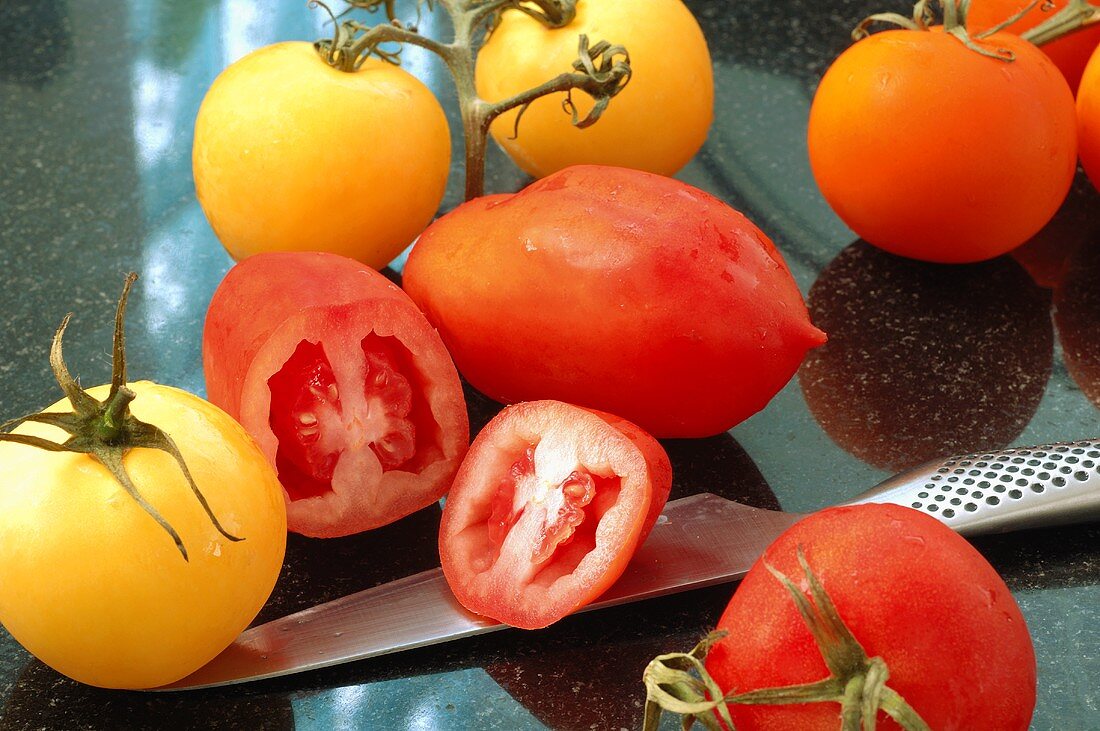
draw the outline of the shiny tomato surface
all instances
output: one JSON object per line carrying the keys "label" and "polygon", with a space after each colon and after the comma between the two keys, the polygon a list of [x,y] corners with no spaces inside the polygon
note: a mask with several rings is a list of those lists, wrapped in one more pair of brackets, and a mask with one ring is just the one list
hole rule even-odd
{"label": "shiny tomato surface", "polygon": [[502,402],[552,398],[619,414],[659,437],[698,437],[722,432],[761,409],[792,376],[808,349],[824,342],[824,335],[810,324],[802,297],[778,250],[763,232],[741,214],[705,192],[669,178],[622,168],[578,165],[545,178],[516,194],[489,196],[469,202],[436,221],[418,240],[405,269],[404,288],[439,330],[461,372],[477,389]]}
{"label": "shiny tomato surface", "polygon": [[644,541],[666,502],[671,486],[671,466],[662,446],[638,427],[615,416],[551,401],[525,402],[506,408],[478,434],[447,497],[439,537],[442,566],[451,589],[466,608],[510,625],[530,629],[544,627],[597,598],[621,575],[637,547]]}
{"label": "shiny tomato surface", "polygon": [[286,494],[289,529],[312,536],[345,535],[386,524],[437,501],[446,490],[469,441],[469,426],[457,373],[439,337],[404,293],[379,273],[344,256],[318,253],[267,253],[248,258],[231,269],[213,296],[204,327],[204,367],[209,398],[245,425],[277,470]]}

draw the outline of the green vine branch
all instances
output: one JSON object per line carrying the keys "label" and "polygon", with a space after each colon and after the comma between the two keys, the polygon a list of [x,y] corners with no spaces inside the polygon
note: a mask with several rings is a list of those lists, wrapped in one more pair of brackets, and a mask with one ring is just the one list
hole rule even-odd
{"label": "green vine branch", "polygon": [[[935,0],[940,9],[943,31],[956,38],[968,48],[983,55],[1009,62],[1015,59],[1014,53],[1008,49],[988,45],[986,41],[994,34],[1004,30],[1035,10],[1049,11],[1054,8],[1053,0],[1033,0],[1016,13],[990,28],[971,35],[965,27],[971,0]],[[1100,23],[1100,5],[1095,5],[1087,0],[1069,0],[1068,4],[1038,25],[1021,34],[1022,38],[1036,45],[1042,45],[1083,29]],[[852,31],[853,40],[858,41],[870,35],[872,26],[879,23],[916,31],[928,31],[936,24],[937,16],[932,0],[919,0],[915,5],[911,16],[890,12],[873,14],[862,20]]]}
{"label": "green vine branch", "polygon": [[711,633],[690,652],[661,655],[651,661],[642,675],[647,694],[643,731],[656,731],[663,711],[681,714],[685,730],[697,721],[710,731],[735,730],[729,705],[793,705],[815,703],[835,703],[840,705],[840,731],[875,731],[879,712],[885,713],[907,731],[930,731],[929,726],[902,696],[888,686],[889,669],[882,657],[869,657],[844,623],[824,587],[809,566],[800,548],[798,558],[809,588],[809,596],[787,577],[769,565],[765,564],[774,577],[786,588],[813,637],[829,671],[829,677],[810,683],[725,694],[707,671],[704,661],[710,649],[728,633],[721,631]]}
{"label": "green vine branch", "polygon": [[[624,47],[603,40],[591,45],[586,35],[579,35],[578,54],[571,72],[565,72],[533,88],[495,103],[487,102],[478,96],[475,83],[476,51],[497,26],[503,13],[509,11],[522,12],[550,28],[566,27],[575,17],[577,0],[417,0],[417,24],[406,24],[397,17],[396,0],[349,0],[350,8],[371,12],[384,12],[387,22],[370,26],[351,20],[341,21],[322,0],[310,0],[309,7],[320,7],[330,14],[334,28],[333,37],[315,42],[314,46],[323,60],[338,70],[354,73],[371,56],[399,65],[401,49],[405,44],[417,45],[439,56],[453,76],[458,95],[465,142],[466,179],[465,192],[467,201],[484,193],[485,156],[489,129],[493,121],[503,113],[518,108],[517,126],[524,110],[537,99],[555,93],[566,93],[563,110],[572,116],[573,125],[583,128],[595,123],[631,78],[629,54]],[[417,29],[422,10],[434,11],[436,6],[442,7],[451,17],[454,33],[453,41],[446,43],[420,34]],[[595,104],[588,114],[580,116],[571,96],[575,90],[591,96]],[[398,44],[397,50],[391,50],[387,44]]]}

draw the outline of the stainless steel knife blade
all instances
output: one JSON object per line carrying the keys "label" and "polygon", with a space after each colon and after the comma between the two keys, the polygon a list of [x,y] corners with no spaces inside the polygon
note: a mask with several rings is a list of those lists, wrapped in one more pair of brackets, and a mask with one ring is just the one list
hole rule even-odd
{"label": "stainless steel knife blade", "polygon": [[[450,591],[439,568],[337,599],[245,631],[230,647],[190,676],[158,690],[198,689],[286,675],[504,629],[505,625],[464,611]],[[931,462],[889,479],[845,504],[894,503],[921,510],[966,536],[1100,519],[1100,438],[1048,445],[971,453]],[[783,531],[803,516],[797,514],[757,509],[706,493],[669,502],[653,531],[617,583],[585,611],[734,580],[744,575],[764,550]]]}
{"label": "stainless steel knife blade", "polygon": [[[440,569],[436,568],[319,605],[248,630],[211,662],[186,678],[157,690],[179,690],[205,688],[281,676],[491,632],[507,626],[465,611],[450,591]],[[587,611],[729,581],[742,577],[769,543],[802,515],[746,507],[708,492],[669,502],[653,531],[617,583],[595,603],[583,609]]]}

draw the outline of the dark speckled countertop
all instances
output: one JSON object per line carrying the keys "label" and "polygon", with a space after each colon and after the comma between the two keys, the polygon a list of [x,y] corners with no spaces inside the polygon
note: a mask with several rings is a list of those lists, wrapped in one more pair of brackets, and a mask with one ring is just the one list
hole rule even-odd
{"label": "dark speckled countertop", "polygon": [[[874,10],[908,10],[897,0],[687,0],[709,38],[716,75],[717,119],[703,152],[677,177],[718,195],[746,213],[777,241],[809,301],[815,319],[832,337],[766,410],[719,438],[666,443],[677,475],[673,498],[706,490],[764,507],[808,512],[861,492],[892,472],[935,455],[1100,435],[1100,255],[1093,244],[1100,230],[1099,196],[1082,176],[1052,226],[1018,252],[984,264],[946,268],[897,259],[856,240],[818,195],[810,175],[803,138],[814,85],[855,21]],[[247,0],[4,0],[0,5],[0,296],[0,415],[22,414],[57,398],[45,358],[50,335],[65,311],[79,311],[65,350],[85,383],[109,381],[110,321],[122,271],[141,273],[128,330],[131,373],[203,394],[199,336],[207,302],[230,262],[196,204],[190,169],[191,128],[202,94],[222,67],[261,44],[326,35],[321,16],[298,2],[254,3]],[[179,728],[611,729],[639,727],[642,708],[641,670],[654,654],[687,648],[715,622],[733,587],[724,586],[574,617],[540,633],[511,631],[274,681],[186,694],[107,692],[72,683],[30,657],[0,629],[0,728]],[[1029,623],[1038,654],[1039,684],[1035,729],[1100,729],[1100,527],[1096,524],[983,539],[976,544],[1007,580]],[[437,507],[367,535],[323,542],[292,536],[283,574],[262,620],[436,565]],[[406,64],[453,108],[453,91],[439,64],[412,50]],[[489,191],[515,190],[523,179],[495,149],[489,161]],[[496,407],[470,393],[474,426],[482,425]],[[458,203],[461,177],[454,175],[444,206]]]}

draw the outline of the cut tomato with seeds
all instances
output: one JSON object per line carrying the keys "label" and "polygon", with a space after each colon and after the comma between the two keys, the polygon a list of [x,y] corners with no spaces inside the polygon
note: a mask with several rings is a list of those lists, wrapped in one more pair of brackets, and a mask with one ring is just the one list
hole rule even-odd
{"label": "cut tomato with seeds", "polygon": [[637,547],[644,541],[666,502],[671,486],[671,467],[662,447],[640,428],[615,416],[554,401],[520,403],[505,409],[480,432],[463,462],[446,501],[440,532],[441,564],[453,593],[467,609],[520,628],[544,627],[597,598],[621,575]]}
{"label": "cut tomato with seeds", "polygon": [[273,253],[253,256],[233,267],[217,290],[208,312],[204,334],[204,364],[209,398],[239,420],[254,437],[277,470],[286,494],[289,529],[308,535],[325,537],[345,535],[386,524],[438,500],[448,487],[468,444],[469,428],[459,379],[440,338],[404,293],[378,273],[348,258],[314,253]]}

